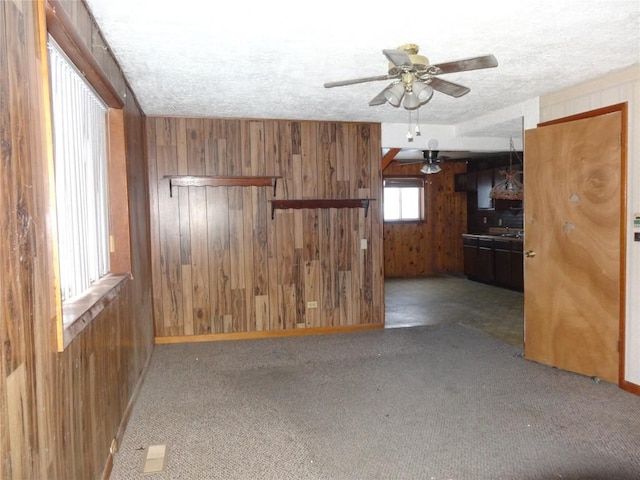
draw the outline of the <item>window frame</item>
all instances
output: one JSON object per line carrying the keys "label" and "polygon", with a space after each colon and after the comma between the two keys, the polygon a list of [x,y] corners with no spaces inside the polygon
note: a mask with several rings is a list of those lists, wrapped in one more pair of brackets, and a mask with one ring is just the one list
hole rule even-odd
{"label": "window frame", "polygon": [[[73,23],[62,8],[53,8],[58,2],[44,1],[44,21],[40,23],[41,33],[41,50],[43,58],[41,71],[44,95],[45,122],[49,176],[48,185],[51,196],[51,234],[54,263],[52,267],[54,276],[57,342],[57,351],[63,351],[100,313],[117,296],[131,278],[131,240],[129,224],[129,206],[126,152],[124,102],[76,30]],[[58,264],[58,245],[53,146],[53,123],[47,39],[50,35],[96,93],[108,107],[107,120],[107,151],[110,272],[94,283],[82,294],[64,302],[61,297],[60,286],[60,270]]]}
{"label": "window frame", "polygon": [[[424,223],[427,221],[426,208],[426,184],[425,180],[422,176],[412,175],[390,175],[383,177],[383,223],[388,224],[415,224]],[[387,199],[385,192],[385,188],[419,188],[419,218],[403,219],[386,219],[384,215],[384,203]],[[387,182],[391,182],[393,185],[387,185]]]}

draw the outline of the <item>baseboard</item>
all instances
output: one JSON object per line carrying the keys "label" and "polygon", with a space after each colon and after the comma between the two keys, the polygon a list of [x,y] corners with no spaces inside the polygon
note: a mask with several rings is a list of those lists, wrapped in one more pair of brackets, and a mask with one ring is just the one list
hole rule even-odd
{"label": "baseboard", "polygon": [[635,384],[627,381],[623,381],[620,383],[620,387],[625,390],[636,395],[640,395],[640,385]]}
{"label": "baseboard", "polygon": [[140,392],[150,365],[153,351],[151,351],[140,374],[121,420],[115,436],[112,441],[111,447],[102,473],[101,480],[109,480],[111,474],[113,469],[113,458],[120,445],[134,406]]}
{"label": "baseboard", "polygon": [[187,335],[167,337],[155,337],[155,344],[162,344],[220,341],[254,339],[312,335],[341,333],[380,329],[384,328],[384,323],[378,323],[374,324],[370,324],[330,327],[305,328],[286,330],[250,332],[210,334],[198,335]]}

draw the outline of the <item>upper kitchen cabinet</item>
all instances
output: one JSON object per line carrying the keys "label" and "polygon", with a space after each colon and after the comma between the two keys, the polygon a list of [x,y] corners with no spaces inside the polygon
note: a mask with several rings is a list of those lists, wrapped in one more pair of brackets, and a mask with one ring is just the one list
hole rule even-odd
{"label": "upper kitchen cabinet", "polygon": [[477,172],[477,208],[480,210],[489,210],[494,208],[494,202],[490,195],[493,184],[494,175],[492,169],[485,169]]}

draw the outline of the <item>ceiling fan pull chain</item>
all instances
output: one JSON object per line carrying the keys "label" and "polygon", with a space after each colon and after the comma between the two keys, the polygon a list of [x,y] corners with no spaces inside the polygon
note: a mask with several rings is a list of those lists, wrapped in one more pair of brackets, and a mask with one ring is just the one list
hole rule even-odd
{"label": "ceiling fan pull chain", "polygon": [[409,111],[409,116],[408,129],[406,137],[408,142],[413,142],[413,136],[411,130],[411,111]]}

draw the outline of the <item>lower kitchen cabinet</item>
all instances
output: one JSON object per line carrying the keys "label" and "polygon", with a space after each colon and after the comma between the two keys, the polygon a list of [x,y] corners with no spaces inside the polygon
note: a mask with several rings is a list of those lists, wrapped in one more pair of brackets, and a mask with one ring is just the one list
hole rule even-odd
{"label": "lower kitchen cabinet", "polygon": [[464,255],[463,253],[464,265],[464,274],[468,277],[476,277],[478,268],[477,269],[478,259],[477,261],[478,253],[478,243],[477,239],[469,238],[464,238],[463,243]]}
{"label": "lower kitchen cabinet", "polygon": [[519,239],[512,239],[489,235],[476,235],[464,234],[463,238],[464,258],[464,273],[469,279],[521,291],[523,290],[523,242]]}
{"label": "lower kitchen cabinet", "polygon": [[477,269],[476,276],[481,281],[490,283],[495,280],[494,255],[492,240],[480,239],[479,242],[477,258]]}
{"label": "lower kitchen cabinet", "polygon": [[512,242],[511,263],[512,288],[523,291],[524,287],[524,271],[523,242]]}
{"label": "lower kitchen cabinet", "polygon": [[507,240],[496,240],[493,240],[494,277],[494,280],[497,285],[509,288],[512,288],[512,260],[511,241]]}

